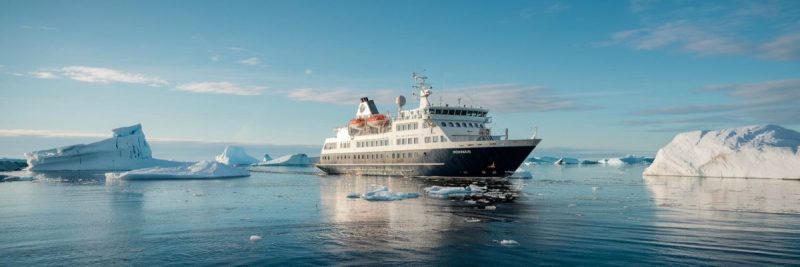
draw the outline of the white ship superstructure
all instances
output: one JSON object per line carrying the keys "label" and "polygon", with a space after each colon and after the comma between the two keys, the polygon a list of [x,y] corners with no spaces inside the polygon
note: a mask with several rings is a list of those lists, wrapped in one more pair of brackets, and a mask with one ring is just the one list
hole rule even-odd
{"label": "white ship superstructure", "polygon": [[402,110],[406,100],[403,96],[397,97],[398,111],[394,114],[380,114],[372,99],[362,98],[355,116],[347,126],[334,129],[336,136],[326,139],[321,153],[320,162],[317,167],[329,174],[430,176],[506,176],[512,174],[541,140],[536,138],[516,140],[509,140],[507,135],[492,135],[488,126],[491,122],[488,109],[477,107],[441,105],[433,106],[428,99],[432,92],[432,88],[427,82],[427,77],[414,74],[415,86],[418,91],[419,107],[414,109]]}

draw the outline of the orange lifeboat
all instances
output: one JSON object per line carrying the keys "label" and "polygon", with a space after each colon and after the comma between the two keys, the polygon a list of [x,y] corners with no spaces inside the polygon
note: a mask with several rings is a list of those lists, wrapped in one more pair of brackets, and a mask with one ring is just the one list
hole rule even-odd
{"label": "orange lifeboat", "polygon": [[386,126],[389,121],[389,120],[385,115],[381,114],[374,114],[376,115],[371,115],[367,120],[367,125],[371,127],[380,128]]}
{"label": "orange lifeboat", "polygon": [[349,127],[355,129],[361,129],[365,126],[366,120],[362,118],[354,118],[356,119],[352,119],[349,124]]}

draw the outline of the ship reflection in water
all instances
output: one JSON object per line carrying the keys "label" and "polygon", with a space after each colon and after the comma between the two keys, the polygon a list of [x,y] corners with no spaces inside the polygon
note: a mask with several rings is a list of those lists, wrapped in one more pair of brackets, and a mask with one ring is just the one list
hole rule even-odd
{"label": "ship reflection in water", "polygon": [[[535,174],[530,180],[509,180],[500,178],[466,179],[428,179],[393,177],[319,176],[313,168],[294,168],[287,174],[278,169],[264,170],[246,178],[211,180],[110,181],[97,174],[33,174],[33,181],[0,182],[0,265],[19,266],[61,265],[371,265],[587,265],[800,265],[800,231],[796,230],[800,216],[800,181],[661,177],[641,177],[644,166],[612,167],[566,167],[538,165],[526,167]],[[467,186],[471,184],[488,187],[490,193],[475,197],[436,198],[424,195],[424,188],[432,186]],[[347,195],[366,192],[373,185],[386,186],[390,191],[420,193],[420,197],[394,201],[369,201]],[[261,240],[250,241],[250,235],[262,236]]]}

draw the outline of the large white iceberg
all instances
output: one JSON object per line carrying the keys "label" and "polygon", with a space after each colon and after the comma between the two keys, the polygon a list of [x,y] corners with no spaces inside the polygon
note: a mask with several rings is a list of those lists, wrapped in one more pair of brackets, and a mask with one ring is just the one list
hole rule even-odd
{"label": "large white iceberg", "polygon": [[234,167],[215,161],[201,161],[194,163],[186,163],[182,165],[174,167],[155,167],[132,170],[127,172],[117,173],[110,172],[105,174],[106,178],[111,179],[136,180],[165,179],[196,179],[219,178],[224,178],[245,177],[249,176],[249,171]]}
{"label": "large white iceberg", "polygon": [[111,138],[88,144],[81,144],[25,153],[28,165],[27,170],[34,171],[122,171],[157,166],[176,166],[183,163],[152,158],[152,152],[146,140],[140,124],[111,130],[114,134]]}
{"label": "large white iceberg", "polygon": [[258,159],[251,156],[246,153],[243,147],[237,146],[226,146],[222,154],[216,156],[216,161],[224,164],[231,165],[248,165],[253,164],[259,162]]}
{"label": "large white iceberg", "polygon": [[279,157],[268,161],[262,162],[257,163],[257,165],[262,166],[305,166],[313,164],[310,158],[305,154],[292,154]]}
{"label": "large white iceberg", "polygon": [[645,175],[720,177],[772,178],[795,179],[800,179],[800,132],[773,125],[758,125],[740,128],[711,131],[695,131],[678,134],[671,142],[659,150],[654,162],[644,171]]}

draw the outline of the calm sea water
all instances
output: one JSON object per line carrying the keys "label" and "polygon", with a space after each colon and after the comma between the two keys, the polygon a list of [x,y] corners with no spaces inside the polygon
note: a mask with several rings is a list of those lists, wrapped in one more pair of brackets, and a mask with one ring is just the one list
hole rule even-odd
{"label": "calm sea water", "polygon": [[[249,178],[219,180],[165,181],[111,181],[89,174],[60,174],[40,175],[33,181],[0,183],[0,266],[70,265],[74,266],[177,265],[375,265],[380,263],[410,265],[768,265],[800,265],[800,181],[641,177],[643,165],[625,168],[536,166],[528,168],[536,175],[532,180],[479,180],[518,198],[512,202],[495,204],[496,210],[479,209],[465,201],[425,197],[387,202],[373,202],[345,197],[351,192],[364,192],[371,184],[384,185],[393,191],[418,192],[433,184],[465,184],[473,181],[446,181],[405,178],[317,176],[312,169],[277,168],[271,172],[255,172]],[[519,245],[503,246],[498,240],[516,240]],[[251,235],[263,236],[262,241],[249,241]]]}

